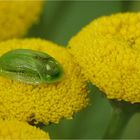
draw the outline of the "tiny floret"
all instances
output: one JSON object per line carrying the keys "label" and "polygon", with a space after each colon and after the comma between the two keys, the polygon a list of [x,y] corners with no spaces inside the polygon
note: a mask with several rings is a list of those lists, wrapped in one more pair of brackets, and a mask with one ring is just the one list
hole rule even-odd
{"label": "tiny floret", "polygon": [[48,133],[41,130],[42,129],[37,128],[34,126],[32,126],[25,122],[21,122],[16,120],[0,120],[0,139],[3,140],[15,140],[13,139],[20,140],[35,139],[50,140],[49,135]]}
{"label": "tiny floret", "polygon": [[[88,94],[86,88],[86,81],[83,75],[79,66],[74,61],[71,56],[64,47],[59,46],[51,42],[38,39],[12,39],[14,40],[4,41],[0,43],[0,57],[9,52],[16,49],[29,49],[33,51],[38,51],[47,54],[52,57],[58,62],[60,63],[63,68],[64,73],[63,77],[59,81],[52,83],[47,83],[49,84],[44,83],[37,85],[33,85],[14,80],[12,80],[5,76],[0,76],[0,118],[6,119],[10,119],[17,118],[18,120],[31,122],[34,123],[41,122],[46,124],[50,122],[54,123],[58,123],[61,118],[68,118],[68,119],[72,118],[74,114],[83,108],[88,104]],[[14,67],[16,65],[13,63]]]}
{"label": "tiny floret", "polygon": [[43,7],[43,2],[42,0],[34,1],[20,1],[14,0],[16,1],[9,1],[5,0],[1,1],[0,2],[0,40],[4,40],[13,38],[18,37],[20,37],[26,34],[28,30],[33,24],[34,23],[38,21],[39,17]]}
{"label": "tiny floret", "polygon": [[69,41],[69,50],[81,67],[86,77],[95,85],[106,94],[107,98],[112,99],[121,100],[133,103],[140,103],[140,12],[137,13],[122,13],[116,14],[109,16],[105,16],[95,20],[85,27],[75,36]]}

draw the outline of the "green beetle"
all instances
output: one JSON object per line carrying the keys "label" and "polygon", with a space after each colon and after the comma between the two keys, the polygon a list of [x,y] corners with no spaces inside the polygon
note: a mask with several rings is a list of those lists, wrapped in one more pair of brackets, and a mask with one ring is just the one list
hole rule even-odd
{"label": "green beetle", "polygon": [[4,76],[13,80],[19,81],[24,83],[36,85],[46,83],[52,83],[56,82],[60,80],[64,72],[62,67],[59,62],[57,62],[54,58],[47,54],[42,52],[32,50],[24,49],[15,49],[17,50],[13,50],[6,53],[0,57],[0,75]]}

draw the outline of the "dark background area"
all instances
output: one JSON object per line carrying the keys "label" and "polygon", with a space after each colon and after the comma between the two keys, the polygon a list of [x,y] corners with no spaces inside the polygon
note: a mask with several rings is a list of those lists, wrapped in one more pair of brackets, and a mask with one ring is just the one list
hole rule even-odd
{"label": "dark background area", "polygon": [[[31,28],[27,36],[25,37],[37,37],[45,39],[50,40],[61,45],[66,46],[69,39],[92,20],[101,16],[108,15],[119,12],[134,11],[140,11],[140,1],[88,1],[48,1],[46,2],[39,22]],[[65,119],[61,120],[59,124],[52,124],[48,126],[43,127],[44,130],[49,131],[51,138],[64,139],[85,139],[102,138],[102,137],[109,122],[111,115],[111,107],[106,99],[103,97],[101,92],[93,85],[89,85],[91,92],[89,96],[91,97],[90,105],[85,109],[75,115],[73,120],[67,120]],[[123,138],[140,138],[140,124],[139,126],[140,118],[140,114],[136,114],[131,120],[128,125],[124,133]]]}

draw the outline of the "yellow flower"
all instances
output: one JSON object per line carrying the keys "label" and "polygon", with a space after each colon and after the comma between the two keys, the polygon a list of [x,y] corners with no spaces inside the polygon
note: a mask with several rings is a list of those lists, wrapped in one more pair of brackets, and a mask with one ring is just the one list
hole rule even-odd
{"label": "yellow flower", "polygon": [[0,120],[0,139],[5,139],[9,140],[18,139],[18,140],[20,139],[24,140],[27,139],[25,140],[30,139],[41,139],[50,140],[49,135],[50,134],[46,133],[38,128],[34,127],[36,126],[31,126],[25,122],[22,122],[14,120]]}
{"label": "yellow flower", "polygon": [[121,13],[113,15],[109,16],[106,16],[93,21],[83,29],[74,37],[70,40],[69,45],[70,49],[69,50],[79,64],[83,68],[83,72],[89,80],[103,91],[104,91],[109,99],[114,99],[127,101],[133,103],[140,102],[140,13]]}
{"label": "yellow flower", "polygon": [[25,35],[25,34],[29,28],[33,23],[37,21],[41,11],[43,3],[43,1],[8,1],[2,0],[4,1],[0,1],[0,40],[3,40],[11,38],[18,37]]}
{"label": "yellow flower", "polygon": [[56,59],[63,67],[65,73],[63,79],[57,83],[41,85],[37,86],[33,85],[29,85],[22,83],[14,81],[1,77],[0,78],[0,118],[9,119],[16,118],[19,120],[30,121],[35,120],[38,122],[48,123],[51,122],[58,123],[61,118],[72,118],[74,113],[80,110],[87,105],[88,101],[87,97],[86,84],[85,80],[78,65],[73,61],[71,55],[67,52],[65,48],[59,46],[48,41],[44,41],[40,39],[28,39],[18,40],[14,39],[16,40],[11,40],[0,43],[0,55],[1,55],[11,50],[16,49],[30,49],[45,52]]}

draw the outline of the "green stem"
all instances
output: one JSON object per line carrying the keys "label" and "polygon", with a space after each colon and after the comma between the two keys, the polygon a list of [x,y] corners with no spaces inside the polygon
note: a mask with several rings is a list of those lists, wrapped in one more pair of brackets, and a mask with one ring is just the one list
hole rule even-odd
{"label": "green stem", "polygon": [[128,122],[132,116],[132,114],[128,115],[121,109],[119,108],[114,108],[112,113],[112,117],[109,125],[104,138],[120,138],[123,132],[126,127]]}
{"label": "green stem", "polygon": [[106,132],[104,136],[105,139],[110,139],[108,138],[117,139],[121,138],[122,135],[129,121],[134,114],[140,111],[140,105],[138,104],[133,104],[125,102],[116,101],[112,101],[110,102],[113,108],[112,117],[110,123]]}

